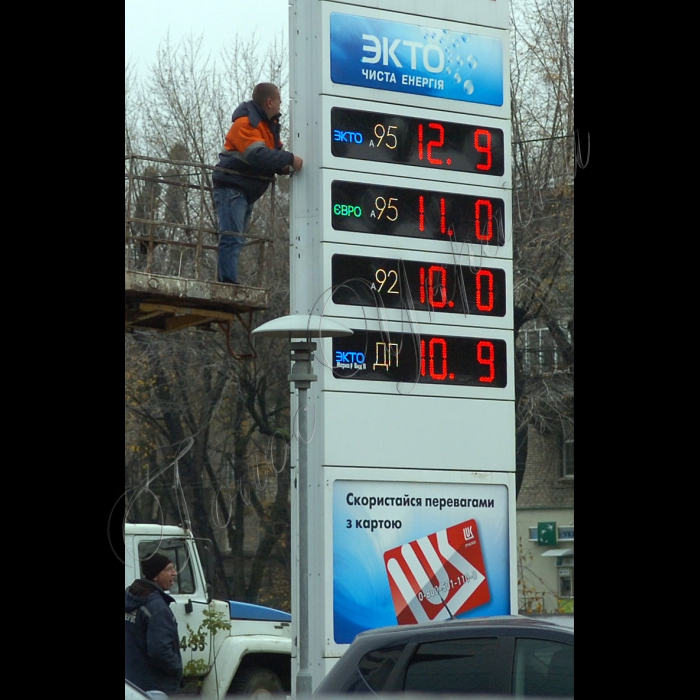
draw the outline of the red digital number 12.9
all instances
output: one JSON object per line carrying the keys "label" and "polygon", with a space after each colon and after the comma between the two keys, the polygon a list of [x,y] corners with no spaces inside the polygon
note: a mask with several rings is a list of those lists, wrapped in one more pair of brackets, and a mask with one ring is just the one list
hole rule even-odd
{"label": "red digital number 12.9", "polygon": [[[444,128],[442,124],[435,122],[429,123],[429,127],[438,131],[439,133],[439,140],[432,140],[427,143],[427,160],[432,164],[439,165],[443,164],[443,160],[438,158],[434,158],[432,154],[433,147],[441,147],[444,143]],[[423,123],[418,123],[418,148],[419,160],[423,160],[424,156],[424,150]],[[451,164],[451,162],[448,158],[447,165]]]}
{"label": "red digital number 12.9", "polygon": [[[487,157],[487,161],[486,164],[477,164],[476,167],[480,170],[489,170],[492,165],[492,149],[491,145],[492,139],[491,134],[488,130],[482,129],[476,129],[474,135],[474,146],[477,151],[482,153],[486,153]],[[480,141],[480,137],[485,137],[485,145],[481,145]]]}

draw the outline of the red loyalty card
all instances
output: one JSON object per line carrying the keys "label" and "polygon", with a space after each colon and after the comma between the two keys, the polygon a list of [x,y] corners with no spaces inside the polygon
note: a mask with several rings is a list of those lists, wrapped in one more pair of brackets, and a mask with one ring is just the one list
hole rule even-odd
{"label": "red loyalty card", "polygon": [[490,601],[490,594],[476,521],[471,519],[386,551],[384,559],[398,624],[407,624],[426,621],[448,619]]}

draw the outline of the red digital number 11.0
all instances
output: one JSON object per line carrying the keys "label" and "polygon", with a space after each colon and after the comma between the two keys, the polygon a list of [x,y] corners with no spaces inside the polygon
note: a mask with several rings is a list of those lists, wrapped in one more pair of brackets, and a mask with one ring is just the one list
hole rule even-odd
{"label": "red digital number 11.0", "polygon": [[[493,237],[493,207],[491,201],[487,199],[478,199],[475,204],[475,234],[477,239],[488,241]],[[486,221],[484,226],[482,222],[482,212],[485,212]]]}
{"label": "red digital number 11.0", "polygon": [[[419,195],[419,229],[422,233],[425,229],[425,199],[423,195]],[[440,229],[441,233],[446,234],[445,202],[445,197],[440,198]],[[451,236],[454,234],[451,228],[447,233],[447,235]]]}
{"label": "red digital number 11.0", "polygon": [[[478,240],[489,241],[493,238],[493,205],[491,201],[487,199],[477,199],[474,206],[475,235]],[[447,229],[446,222],[446,202],[444,197],[440,197],[440,232],[449,236],[455,235],[453,229]],[[418,212],[419,216],[419,231],[425,232],[425,199],[424,195],[419,195],[418,202],[419,208]]]}

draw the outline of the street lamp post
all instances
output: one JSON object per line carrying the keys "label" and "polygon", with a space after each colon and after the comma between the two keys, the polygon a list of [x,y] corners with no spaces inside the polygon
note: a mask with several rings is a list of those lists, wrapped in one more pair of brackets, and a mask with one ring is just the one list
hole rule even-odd
{"label": "street lamp post", "polygon": [[312,693],[312,678],[309,661],[309,653],[312,643],[310,638],[309,591],[311,573],[309,565],[310,538],[309,517],[309,495],[310,483],[308,471],[308,450],[307,391],[317,378],[312,367],[313,353],[318,346],[310,338],[337,337],[352,335],[353,331],[334,320],[321,316],[297,314],[278,318],[263,324],[251,332],[255,335],[274,337],[286,337],[290,341],[288,346],[292,367],[288,379],[296,387],[298,395],[298,512],[299,534],[298,548],[299,564],[299,615],[292,614],[298,621],[298,637],[297,644],[299,667],[296,679],[296,698],[310,698]]}

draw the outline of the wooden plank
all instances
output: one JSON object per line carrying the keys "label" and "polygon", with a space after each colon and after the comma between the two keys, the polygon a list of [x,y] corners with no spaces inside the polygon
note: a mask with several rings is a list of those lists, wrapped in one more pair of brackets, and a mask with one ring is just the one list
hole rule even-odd
{"label": "wooden plank", "polygon": [[171,313],[177,315],[186,315],[204,317],[210,320],[225,321],[231,321],[235,319],[236,315],[232,313],[206,309],[202,309],[164,304],[158,304],[146,302],[140,302],[139,309],[147,313],[155,311],[165,313]]}
{"label": "wooden plank", "polygon": [[178,330],[182,328],[209,323],[215,321],[216,319],[209,318],[194,314],[191,315],[177,316],[165,318],[165,331],[170,332]]}
{"label": "wooden plank", "polygon": [[150,313],[145,314],[136,316],[134,311],[129,311],[129,314],[133,317],[125,319],[126,325],[131,325],[135,323],[140,323],[148,320],[149,319],[158,317],[162,316],[162,311],[154,311]]}

